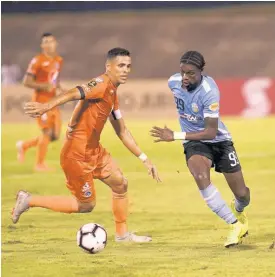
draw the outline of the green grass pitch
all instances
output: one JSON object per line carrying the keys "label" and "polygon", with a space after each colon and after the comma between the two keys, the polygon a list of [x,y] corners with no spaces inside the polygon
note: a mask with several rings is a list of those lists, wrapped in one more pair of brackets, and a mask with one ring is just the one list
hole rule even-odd
{"label": "green grass pitch", "polygon": [[[78,276],[147,277],[240,276],[245,277],[258,276],[275,276],[275,250],[270,247],[275,238],[275,117],[260,119],[225,118],[225,122],[231,131],[243,169],[246,182],[251,190],[251,204],[247,211],[250,222],[250,233],[237,248],[225,249],[223,245],[229,227],[208,209],[203,201],[193,180],[187,169],[180,142],[154,144],[149,134],[149,130],[152,125],[166,125],[175,130],[179,130],[177,120],[149,121],[126,120],[127,125],[143,150],[157,166],[163,182],[158,185],[149,177],[141,162],[126,150],[108,124],[103,132],[102,143],[119,163],[129,182],[130,212],[128,224],[129,229],[138,233],[152,235],[153,241],[149,244],[115,244],[114,239],[114,228],[111,211],[111,193],[105,185],[96,180],[97,206],[91,214],[63,214],[41,209],[33,209],[24,214],[16,226],[11,223],[10,212],[14,203],[16,192],[20,189],[25,189],[35,194],[50,195],[70,195],[66,188],[63,173],[59,165],[59,154],[63,139],[51,145],[47,157],[49,165],[55,167],[56,171],[52,173],[34,173],[32,169],[36,150],[30,150],[23,165],[18,164],[16,160],[15,143],[18,139],[27,139],[39,133],[35,124],[2,124],[2,277],[55,277],[64,276],[69,277]],[[76,246],[76,233],[80,226],[91,221],[104,225],[108,233],[108,241],[106,249],[97,255],[88,255]],[[212,181],[219,189],[227,203],[231,201],[232,195],[222,175],[212,171]]]}

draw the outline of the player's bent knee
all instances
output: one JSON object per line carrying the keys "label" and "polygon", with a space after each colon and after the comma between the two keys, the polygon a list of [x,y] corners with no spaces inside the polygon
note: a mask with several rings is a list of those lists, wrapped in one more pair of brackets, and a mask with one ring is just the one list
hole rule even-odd
{"label": "player's bent knee", "polygon": [[79,208],[79,212],[82,213],[90,213],[94,208],[96,204],[96,202],[94,201],[86,203],[81,202],[80,201],[78,206]]}
{"label": "player's bent knee", "polygon": [[196,181],[198,182],[207,180],[208,178],[208,174],[205,172],[191,172],[191,173]]}
{"label": "player's bent knee", "polygon": [[124,192],[127,192],[128,188],[128,181],[123,175],[123,183],[122,184]]}
{"label": "player's bent knee", "polygon": [[116,193],[121,194],[126,193],[128,189],[128,181],[123,175],[119,183],[114,186],[112,186],[112,191]]}

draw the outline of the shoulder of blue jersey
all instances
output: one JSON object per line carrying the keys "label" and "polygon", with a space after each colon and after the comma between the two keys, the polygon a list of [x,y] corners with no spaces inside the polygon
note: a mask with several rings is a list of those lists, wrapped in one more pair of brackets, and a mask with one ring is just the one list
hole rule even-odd
{"label": "shoulder of blue jersey", "polygon": [[177,73],[173,75],[168,79],[168,85],[170,89],[174,88],[176,86],[180,83],[181,83],[182,79],[182,77],[180,73]]}
{"label": "shoulder of blue jersey", "polygon": [[219,94],[219,90],[217,85],[214,80],[214,79],[208,76],[204,76],[203,83],[202,81],[202,86],[206,94],[213,94],[217,95]]}

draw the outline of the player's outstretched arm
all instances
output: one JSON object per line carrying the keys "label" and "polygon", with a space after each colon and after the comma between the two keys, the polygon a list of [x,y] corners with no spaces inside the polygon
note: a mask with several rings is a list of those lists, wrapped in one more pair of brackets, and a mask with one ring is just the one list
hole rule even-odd
{"label": "player's outstretched arm", "polygon": [[156,166],[152,164],[152,163],[148,158],[141,150],[134,139],[130,132],[126,127],[123,118],[115,119],[110,116],[110,121],[117,135],[129,151],[139,158],[147,168],[148,170],[148,174],[152,176],[157,182],[161,182],[161,180],[159,177],[158,172]]}
{"label": "player's outstretched arm", "polygon": [[218,127],[218,118],[216,118],[206,117],[204,120],[205,124],[205,128],[203,131],[195,132],[175,132],[165,126],[164,128],[157,127],[155,126],[150,130],[151,136],[156,137],[154,138],[158,138],[153,141],[156,142],[161,142],[165,141],[168,142],[176,140],[211,140],[215,138],[217,133]]}
{"label": "player's outstretched arm", "polygon": [[57,106],[59,106],[65,103],[70,101],[79,100],[84,98],[79,89],[78,88],[74,88],[62,94],[55,97],[50,101],[46,103],[30,102],[26,103],[24,106],[25,113],[31,116],[32,117],[39,117],[43,114]]}

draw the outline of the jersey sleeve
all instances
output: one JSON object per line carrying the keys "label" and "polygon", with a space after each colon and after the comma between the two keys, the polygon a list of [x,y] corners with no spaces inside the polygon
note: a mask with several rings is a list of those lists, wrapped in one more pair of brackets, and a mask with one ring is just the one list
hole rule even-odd
{"label": "jersey sleeve", "polygon": [[173,87],[173,84],[171,80],[169,78],[168,82],[168,86],[171,91]]}
{"label": "jersey sleeve", "polygon": [[115,93],[115,97],[113,111],[119,110],[119,102],[117,93]]}
{"label": "jersey sleeve", "polygon": [[179,74],[172,75],[168,80],[168,86],[171,91],[173,91],[173,87],[174,88],[181,82],[182,78],[180,74],[178,73]]}
{"label": "jersey sleeve", "polygon": [[81,85],[76,87],[79,91],[82,99],[102,99],[108,86],[105,82],[101,81],[99,82],[94,79],[92,80],[86,84]]}
{"label": "jersey sleeve", "polygon": [[34,57],[31,61],[28,66],[27,72],[25,73],[30,74],[36,76],[40,66],[40,62],[38,57]]}
{"label": "jersey sleeve", "polygon": [[219,111],[220,107],[219,104],[220,98],[220,94],[218,88],[213,88],[204,96],[203,101],[203,112],[204,118],[209,117],[214,118],[218,118],[219,116]]}

